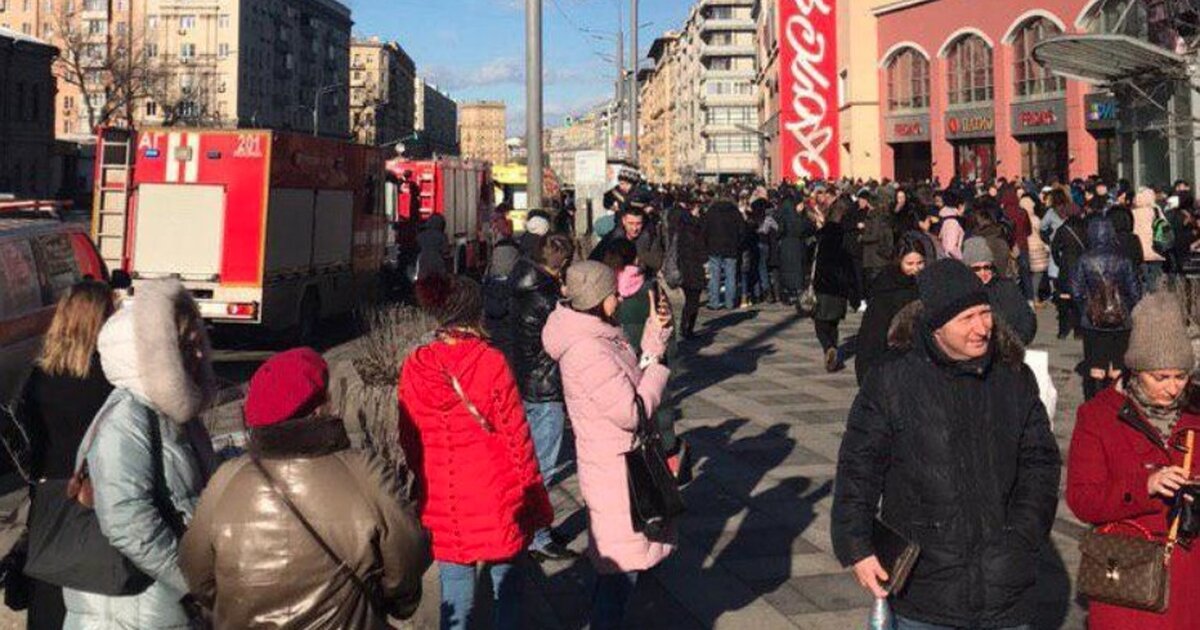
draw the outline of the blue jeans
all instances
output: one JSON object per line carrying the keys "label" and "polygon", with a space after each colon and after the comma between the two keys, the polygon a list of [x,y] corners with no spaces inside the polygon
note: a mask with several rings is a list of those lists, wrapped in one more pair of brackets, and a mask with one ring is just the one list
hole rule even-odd
{"label": "blue jeans", "polygon": [[[562,470],[558,462],[561,449],[565,418],[564,402],[546,402],[540,403],[523,401],[524,408],[541,474],[545,485],[549,489],[556,475]],[[543,549],[551,543],[550,529],[546,528],[536,531],[530,549]]]}
{"label": "blue jeans", "polygon": [[628,603],[638,579],[639,572],[604,574],[598,575],[593,596],[591,620],[591,630],[616,630],[621,629]]}
{"label": "blue jeans", "polygon": [[[897,615],[895,618],[895,623],[894,630],[972,630],[974,629],[952,626],[947,626],[932,624],[904,618]],[[1032,625],[1021,625],[1007,628],[997,629],[998,630],[1032,630]]]}
{"label": "blue jeans", "polygon": [[716,256],[709,256],[708,263],[709,278],[708,297],[708,305],[710,309],[716,309],[720,307],[721,289],[723,285],[725,289],[724,300],[724,308],[731,309],[736,307],[738,261],[736,257],[727,258]]}
{"label": "blue jeans", "polygon": [[757,262],[758,288],[760,298],[767,296],[770,291],[770,280],[768,262],[770,251],[770,244],[761,242],[758,244],[759,254]]}
{"label": "blue jeans", "polygon": [[[475,602],[476,570],[474,565],[463,565],[439,561],[439,576],[441,587],[440,630],[465,630],[471,626],[471,613]],[[493,628],[500,630],[517,630],[521,625],[520,608],[523,586],[523,577],[517,564],[491,564],[485,568],[490,574],[493,587]]]}

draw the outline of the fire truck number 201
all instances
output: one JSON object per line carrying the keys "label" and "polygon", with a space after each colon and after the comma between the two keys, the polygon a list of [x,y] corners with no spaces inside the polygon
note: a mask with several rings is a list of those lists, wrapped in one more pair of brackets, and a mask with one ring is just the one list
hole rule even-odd
{"label": "fire truck number 201", "polygon": [[259,134],[238,134],[237,145],[234,154],[234,158],[259,158],[263,157],[263,135]]}

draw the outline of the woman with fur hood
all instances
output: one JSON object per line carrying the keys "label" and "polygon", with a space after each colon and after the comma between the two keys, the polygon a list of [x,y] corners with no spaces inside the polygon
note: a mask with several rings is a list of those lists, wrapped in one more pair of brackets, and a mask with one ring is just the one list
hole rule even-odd
{"label": "woman with fur hood", "polygon": [[[109,596],[64,589],[65,629],[108,629],[149,630],[190,627],[184,601],[188,599],[188,587],[178,563],[179,542],[214,462],[210,438],[196,418],[208,402],[214,381],[208,341],[197,307],[186,290],[176,280],[140,283],[135,299],[111,317],[100,332],[97,346],[104,375],[115,388],[93,421],[79,451],[77,465],[85,466],[94,491],[94,508],[102,531],[112,545],[155,581],[142,593],[129,596]],[[165,484],[169,514],[156,507],[155,486]],[[161,468],[153,461],[156,451],[161,460]],[[155,469],[164,477],[156,484]],[[153,444],[161,437],[161,450]]]}

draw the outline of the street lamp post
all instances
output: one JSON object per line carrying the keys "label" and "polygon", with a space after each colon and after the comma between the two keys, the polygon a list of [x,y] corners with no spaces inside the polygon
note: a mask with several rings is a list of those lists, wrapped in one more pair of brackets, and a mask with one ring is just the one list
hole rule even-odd
{"label": "street lamp post", "polygon": [[314,96],[314,102],[312,110],[313,122],[313,136],[319,136],[320,110],[320,100],[323,95],[327,93],[331,93],[345,86],[339,83],[326,86],[318,90]]}
{"label": "street lamp post", "polygon": [[529,209],[539,209],[543,207],[543,151],[542,140],[543,136],[542,53],[542,0],[526,0],[526,122],[528,205]]}

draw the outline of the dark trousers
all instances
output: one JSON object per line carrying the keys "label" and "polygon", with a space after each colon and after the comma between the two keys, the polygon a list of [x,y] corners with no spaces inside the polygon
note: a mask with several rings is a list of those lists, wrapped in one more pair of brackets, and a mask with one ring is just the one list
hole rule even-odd
{"label": "dark trousers", "polygon": [[1076,331],[1079,325],[1079,316],[1077,306],[1072,299],[1062,297],[1070,291],[1065,280],[1054,279],[1055,301],[1058,319],[1058,336],[1065,336]]}
{"label": "dark trousers", "polygon": [[701,289],[684,288],[685,299],[682,314],[682,334],[687,335],[694,334],[695,326],[698,315],[701,305]]}
{"label": "dark trousers", "polygon": [[817,338],[823,351],[827,351],[832,348],[837,348],[839,339],[839,321],[814,320],[814,327]]}

